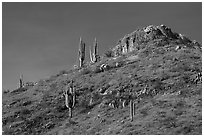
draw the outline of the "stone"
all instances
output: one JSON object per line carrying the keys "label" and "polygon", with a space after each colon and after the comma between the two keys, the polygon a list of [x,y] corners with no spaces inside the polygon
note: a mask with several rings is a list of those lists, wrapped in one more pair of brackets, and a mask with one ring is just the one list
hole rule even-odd
{"label": "stone", "polygon": [[170,28],[162,24],[163,25],[159,25],[161,26],[159,27],[161,31],[163,34],[164,35],[167,37],[172,37],[173,35],[173,34]]}
{"label": "stone", "polygon": [[26,82],[25,85],[26,87],[30,86],[34,86],[36,84],[33,82]]}
{"label": "stone", "polygon": [[145,27],[144,30],[145,33],[150,33],[154,28],[154,26],[152,25]]}
{"label": "stone", "polygon": [[139,59],[139,56],[137,55],[134,55],[130,56],[126,59],[131,61]]}
{"label": "stone", "polygon": [[175,49],[176,50],[180,49],[182,48],[178,45]]}
{"label": "stone", "polygon": [[100,67],[100,71],[103,71],[101,72],[106,71],[110,69],[110,66],[107,64],[102,64]]}
{"label": "stone", "polygon": [[129,41],[129,52],[133,51],[134,49],[134,44],[135,38],[136,37],[132,36]]}

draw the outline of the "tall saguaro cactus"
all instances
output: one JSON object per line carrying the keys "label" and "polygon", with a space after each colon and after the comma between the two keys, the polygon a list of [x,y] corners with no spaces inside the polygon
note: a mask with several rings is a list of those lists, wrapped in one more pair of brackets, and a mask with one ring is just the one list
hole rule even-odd
{"label": "tall saguaro cactus", "polygon": [[85,44],[82,40],[80,36],[79,50],[79,67],[83,67],[84,62],[85,58]]}
{"label": "tall saguaro cactus", "polygon": [[69,110],[69,117],[72,118],[72,112],[76,102],[76,98],[75,89],[73,85],[73,81],[71,81],[71,83],[66,87],[65,92],[65,104],[66,106]]}
{"label": "tall saguaro cactus", "polygon": [[93,63],[97,62],[99,58],[98,51],[98,43],[96,39],[96,37],[93,45],[93,52],[92,54],[92,50],[90,46],[90,58],[92,63]]}

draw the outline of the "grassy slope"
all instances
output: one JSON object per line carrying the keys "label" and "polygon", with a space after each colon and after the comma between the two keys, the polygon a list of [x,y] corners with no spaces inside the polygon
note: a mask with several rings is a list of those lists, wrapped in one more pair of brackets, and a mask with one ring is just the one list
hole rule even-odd
{"label": "grassy slope", "polygon": [[[154,41],[142,46],[145,48],[133,52],[115,59],[111,58],[104,58],[101,62],[90,65],[81,70],[75,69],[67,71],[62,71],[61,73],[46,80],[42,80],[35,86],[26,90],[18,89],[16,92],[3,94],[3,134],[202,134],[202,89],[201,82],[194,82],[198,73],[202,72],[201,63],[201,50],[192,44],[179,44],[183,48],[176,50],[175,49],[178,44],[173,41],[168,44],[162,45]],[[145,87],[147,84],[149,93],[150,94],[142,96],[140,102],[136,97],[136,112],[133,123],[129,118],[129,107],[121,108],[112,108],[108,106],[101,106],[105,101],[109,101],[115,97],[114,93],[120,92],[122,97],[128,96],[129,94],[133,94],[137,97],[137,93]],[[64,99],[62,95],[62,91],[65,86],[73,78],[77,91],[77,104],[74,110],[73,118],[70,120],[68,117],[68,111],[64,104]],[[100,72],[98,67],[105,62],[112,68],[104,72]],[[99,88],[109,91],[113,91],[113,95],[109,94],[105,97],[99,94]],[[94,96],[94,105],[88,105],[92,93]],[[121,66],[115,67],[115,62],[120,62]],[[156,93],[150,93],[155,89]]]}

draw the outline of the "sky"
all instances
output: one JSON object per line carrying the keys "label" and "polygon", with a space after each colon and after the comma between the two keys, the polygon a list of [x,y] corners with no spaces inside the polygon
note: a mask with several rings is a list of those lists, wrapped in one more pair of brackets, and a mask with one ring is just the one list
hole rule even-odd
{"label": "sky", "polygon": [[[177,3],[167,3],[169,2],[160,3],[156,2],[152,3],[148,2],[142,3],[135,2],[131,3],[122,2],[112,3],[105,2],[101,3],[97,2],[93,3],[88,2],[84,3],[80,2],[75,3],[67,2],[51,2],[44,3],[40,2],[29,2],[25,3],[21,2],[17,3],[13,2],[3,2],[2,5],[2,88],[12,90],[18,88],[20,75],[22,74],[25,82],[30,81],[36,81],[47,78],[58,73],[62,70],[66,69],[70,69],[73,65],[77,64],[77,59],[79,39],[81,36],[87,47],[86,50],[88,53],[89,46],[93,45],[95,37],[97,38],[99,46],[99,54],[103,54],[107,50],[115,46],[118,40],[127,34],[132,32],[138,28],[144,27],[150,25],[157,25],[164,24],[171,28],[175,32],[183,34],[189,37],[190,39],[202,42],[202,2],[189,3],[185,2]],[[89,60],[89,56],[86,56],[87,60]]]}

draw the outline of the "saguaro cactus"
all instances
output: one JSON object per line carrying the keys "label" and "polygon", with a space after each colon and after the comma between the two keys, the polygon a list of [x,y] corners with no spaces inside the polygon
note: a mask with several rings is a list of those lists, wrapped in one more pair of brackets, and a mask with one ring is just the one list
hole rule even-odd
{"label": "saguaro cactus", "polygon": [[76,98],[75,89],[73,85],[73,81],[71,81],[71,83],[66,87],[65,94],[65,104],[66,106],[69,110],[69,117],[72,118],[72,111],[74,107],[76,102]]}
{"label": "saguaro cactus", "polygon": [[90,46],[90,58],[92,63],[94,63],[98,61],[99,60],[98,49],[98,43],[96,39],[96,37],[93,45],[93,52],[92,54],[92,50]]}
{"label": "saguaro cactus", "polygon": [[130,118],[132,123],[135,112],[135,108],[133,100],[130,100]]}
{"label": "saguaro cactus", "polygon": [[19,81],[19,88],[22,88],[23,86],[23,75],[21,75]]}
{"label": "saguaro cactus", "polygon": [[79,67],[83,67],[84,62],[85,58],[85,44],[82,40],[80,36],[79,50]]}

